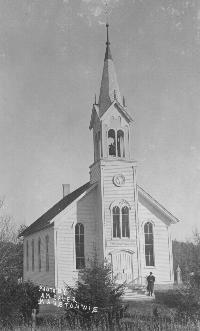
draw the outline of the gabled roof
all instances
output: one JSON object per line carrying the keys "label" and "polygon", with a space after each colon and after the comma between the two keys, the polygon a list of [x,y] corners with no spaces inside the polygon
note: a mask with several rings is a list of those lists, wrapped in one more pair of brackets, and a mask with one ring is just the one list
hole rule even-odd
{"label": "gabled roof", "polygon": [[[138,194],[139,195],[140,195],[145,199],[158,210],[167,217],[170,222],[170,223],[174,223],[174,224],[180,221],[180,220],[173,215],[167,210],[156,200],[149,194],[143,189],[138,185],[137,184]],[[139,201],[139,196],[138,199]]]}
{"label": "gabled roof", "polygon": [[26,236],[33,233],[48,227],[52,226],[51,220],[68,206],[76,199],[82,194],[88,190],[88,189],[94,185],[89,182],[88,182],[63,198],[59,201],[52,207],[33,223],[21,233],[20,232],[20,236]]}
{"label": "gabled roof", "polygon": [[118,100],[115,100],[115,105],[118,110],[127,118],[129,122],[133,122],[133,119],[132,118],[126,110],[126,108],[119,103]]}
{"label": "gabled roof", "polygon": [[91,130],[92,129],[94,124],[97,121],[95,120],[100,120],[104,118],[107,114],[109,110],[112,106],[115,106],[120,113],[124,116],[129,123],[132,122],[133,122],[133,120],[132,118],[126,110],[126,107],[122,106],[119,102],[118,100],[114,100],[110,105],[106,112],[101,115],[101,117],[100,118],[99,111],[99,106],[95,104],[93,105],[92,112],[89,129]]}

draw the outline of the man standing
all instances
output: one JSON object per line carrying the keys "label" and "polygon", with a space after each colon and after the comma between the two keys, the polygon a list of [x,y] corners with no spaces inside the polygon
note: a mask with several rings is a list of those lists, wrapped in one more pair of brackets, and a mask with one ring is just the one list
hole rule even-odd
{"label": "man standing", "polygon": [[152,273],[151,271],[149,275],[147,278],[148,285],[147,286],[147,291],[149,292],[149,296],[152,296],[154,288],[155,278],[153,274]]}

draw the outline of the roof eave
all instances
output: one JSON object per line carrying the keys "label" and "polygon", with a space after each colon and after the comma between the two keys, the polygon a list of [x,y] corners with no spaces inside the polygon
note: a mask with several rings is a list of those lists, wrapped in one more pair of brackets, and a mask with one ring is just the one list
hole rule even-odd
{"label": "roof eave", "polygon": [[51,211],[57,204],[63,201],[63,199],[66,199],[67,197],[67,196],[62,199],[58,202],[39,218],[34,222],[18,236],[27,236],[31,234],[36,233],[42,230],[52,226],[57,215],[61,213],[64,210],[68,208],[71,204],[79,199],[80,199],[97,185],[97,183],[91,184],[89,182],[87,183],[73,192],[71,192],[68,196],[86,185],[90,184],[90,186],[84,190],[84,191],[68,204],[63,208],[58,209],[54,216],[50,217],[48,217],[48,219],[44,225],[45,226],[40,225],[41,220],[45,217],[45,215]]}
{"label": "roof eave", "polygon": [[181,221],[172,214],[156,200],[149,194],[143,189],[138,185],[137,184],[138,192],[139,193],[144,197],[152,204],[158,209],[169,219],[170,223],[176,224],[177,223]]}
{"label": "roof eave", "polygon": [[19,234],[18,238],[30,235],[31,234],[36,233],[45,229],[48,228],[52,227],[54,224],[54,222],[50,222],[50,223],[45,225],[45,226],[40,228],[40,229],[33,231],[29,230],[31,231],[28,231],[28,228],[23,231],[23,232]]}

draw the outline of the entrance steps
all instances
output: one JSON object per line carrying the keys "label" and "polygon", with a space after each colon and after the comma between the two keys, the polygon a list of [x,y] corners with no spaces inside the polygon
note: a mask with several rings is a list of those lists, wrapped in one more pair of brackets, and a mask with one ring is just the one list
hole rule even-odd
{"label": "entrance steps", "polygon": [[123,301],[151,301],[155,299],[154,293],[152,296],[149,296],[146,290],[146,286],[141,285],[137,284],[130,286],[129,288],[128,286],[125,290],[124,294],[122,298]]}

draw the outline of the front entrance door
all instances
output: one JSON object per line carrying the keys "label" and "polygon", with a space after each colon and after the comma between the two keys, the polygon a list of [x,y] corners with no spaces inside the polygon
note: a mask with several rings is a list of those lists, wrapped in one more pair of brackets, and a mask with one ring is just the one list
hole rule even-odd
{"label": "front entrance door", "polygon": [[128,283],[132,281],[133,279],[133,253],[128,251],[124,251],[118,251],[111,253],[112,266],[113,270],[113,276],[116,277],[116,282],[121,283],[126,282]]}

